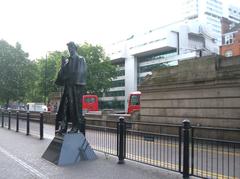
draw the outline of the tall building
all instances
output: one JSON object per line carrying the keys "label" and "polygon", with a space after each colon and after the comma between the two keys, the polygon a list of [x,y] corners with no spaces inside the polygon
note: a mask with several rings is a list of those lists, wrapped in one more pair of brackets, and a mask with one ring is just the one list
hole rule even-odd
{"label": "tall building", "polygon": [[229,4],[231,5],[227,6],[226,12],[227,11],[225,18],[229,19],[231,21],[236,23],[240,23],[240,7],[236,7],[236,6]]}
{"label": "tall building", "polygon": [[198,20],[192,20],[190,21],[181,21],[155,29],[153,29],[145,33],[138,35],[133,35],[127,39],[111,45],[107,52],[108,55],[111,59],[113,64],[119,66],[119,76],[114,80],[113,85],[109,92],[105,94],[105,96],[100,99],[102,102],[104,108],[109,107],[114,107],[122,110],[127,108],[127,98],[130,93],[137,90],[137,85],[139,85],[146,75],[150,75],[155,68],[158,68],[177,65],[179,60],[183,60],[216,53],[218,53],[218,46],[214,38],[209,35],[205,26],[200,24]]}
{"label": "tall building", "polygon": [[137,90],[137,87],[146,76],[147,75],[151,75],[153,69],[168,66],[177,65],[179,60],[183,60],[211,54],[219,54],[219,47],[222,43],[221,17],[227,17],[232,22],[240,22],[240,12],[239,8],[233,5],[225,4],[224,0],[182,0],[182,20],[162,27],[150,30],[143,34],[139,35],[132,35],[127,39],[114,43],[107,49],[108,55],[111,59],[113,64],[118,65],[120,72],[118,77],[114,80],[113,85],[109,92],[104,95],[101,99],[104,108],[107,107],[112,108],[127,109],[127,98],[130,93]]}
{"label": "tall building", "polygon": [[182,6],[183,12],[183,18],[186,19],[190,20],[194,19],[198,19],[201,24],[205,24],[209,32],[213,38],[216,38],[218,44],[220,45],[221,43],[221,24],[220,20],[223,15],[223,4],[221,0],[183,0],[183,8]]}
{"label": "tall building", "polygon": [[227,18],[233,22],[240,23],[240,8],[228,3],[227,1],[219,0],[182,0],[183,18],[186,19],[190,20],[194,19],[198,19],[201,24],[205,24],[209,32],[213,38],[216,38],[218,44],[221,45],[222,43],[221,21],[222,16]]}

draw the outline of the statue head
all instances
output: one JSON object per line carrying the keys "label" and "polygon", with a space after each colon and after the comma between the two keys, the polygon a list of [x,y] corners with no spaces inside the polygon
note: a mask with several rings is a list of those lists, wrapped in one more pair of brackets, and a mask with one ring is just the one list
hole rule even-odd
{"label": "statue head", "polygon": [[70,55],[72,55],[77,51],[77,47],[74,42],[70,41],[72,42],[67,43],[68,48]]}

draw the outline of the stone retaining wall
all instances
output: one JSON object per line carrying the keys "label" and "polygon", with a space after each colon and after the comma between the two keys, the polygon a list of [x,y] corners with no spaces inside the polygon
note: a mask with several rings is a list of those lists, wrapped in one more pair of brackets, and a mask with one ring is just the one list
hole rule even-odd
{"label": "stone retaining wall", "polygon": [[158,70],[153,72],[152,76],[148,76],[138,89],[142,92],[141,101],[140,121],[161,123],[168,124],[181,124],[184,119],[189,119],[192,125],[199,126],[224,127],[233,128],[240,128],[240,56],[229,58],[223,58],[219,56],[212,56],[203,58],[181,61],[178,66]]}

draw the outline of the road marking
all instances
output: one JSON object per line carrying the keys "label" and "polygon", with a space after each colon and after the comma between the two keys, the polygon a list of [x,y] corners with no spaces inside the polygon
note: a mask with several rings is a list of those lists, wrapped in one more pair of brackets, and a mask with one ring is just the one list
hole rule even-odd
{"label": "road marking", "polygon": [[4,154],[8,157],[12,159],[28,171],[34,175],[35,175],[40,178],[47,179],[48,179],[48,177],[40,172],[36,169],[26,163],[20,159],[15,156],[11,154],[7,151],[1,147],[0,148],[0,152]]}

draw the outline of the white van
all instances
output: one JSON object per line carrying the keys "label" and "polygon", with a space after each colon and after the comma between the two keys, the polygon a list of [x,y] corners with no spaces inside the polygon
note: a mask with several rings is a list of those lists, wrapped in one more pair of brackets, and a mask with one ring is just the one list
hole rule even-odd
{"label": "white van", "polygon": [[27,103],[27,110],[30,111],[45,112],[47,112],[47,106],[42,103]]}

